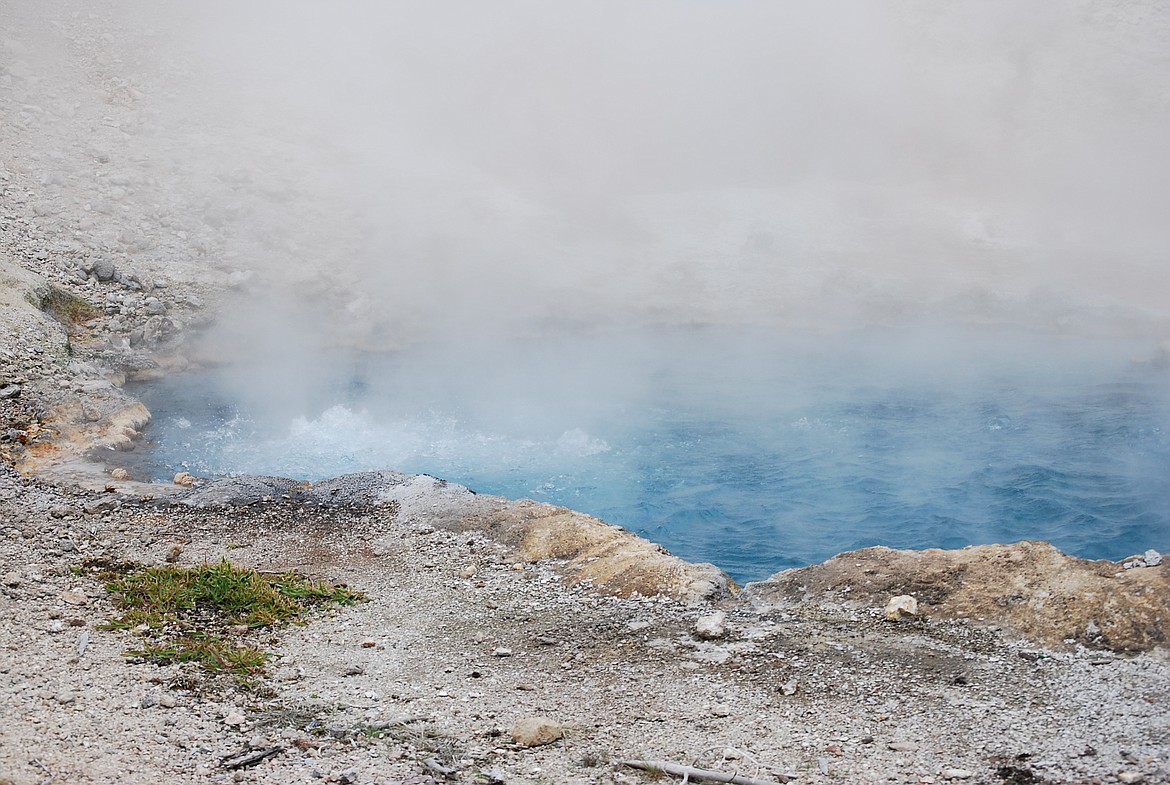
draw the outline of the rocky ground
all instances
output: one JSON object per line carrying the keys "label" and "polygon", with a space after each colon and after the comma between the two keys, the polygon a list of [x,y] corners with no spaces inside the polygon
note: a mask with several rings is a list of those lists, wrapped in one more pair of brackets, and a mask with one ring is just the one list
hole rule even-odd
{"label": "rocky ground", "polygon": [[[735,599],[712,584],[704,597],[609,596],[605,583],[573,583],[569,559],[528,559],[498,531],[510,523],[510,503],[446,487],[446,496],[418,496],[409,477],[385,475],[323,485],[311,493],[245,495],[214,493],[214,485],[155,502],[138,494],[50,487],[6,469],[0,478],[3,513],[3,609],[10,622],[0,632],[3,743],[0,772],[14,783],[193,781],[314,782],[409,782],[447,779],[425,766],[432,759],[461,782],[636,782],[645,776],[619,764],[624,759],[659,759],[751,775],[766,781],[1039,782],[1167,781],[1168,662],[1160,653],[1129,655],[1077,645],[1043,647],[972,619],[947,621],[928,613],[889,622],[882,604],[774,603],[759,585]],[[126,658],[135,635],[100,629],[112,613],[111,599],[93,577],[72,569],[92,558],[194,564],[222,559],[267,570],[293,569],[361,589],[370,600],[282,631],[262,686],[244,690],[187,666],[161,666]],[[527,746],[512,735],[518,723],[532,717],[549,717],[564,734],[549,745]],[[223,762],[247,750],[275,751],[254,766],[229,771]],[[429,498],[434,516],[410,499]]]}
{"label": "rocky ground", "polygon": [[[155,487],[113,473],[94,457],[134,448],[149,414],[122,389],[127,380],[180,369],[200,360],[191,338],[229,303],[247,302],[272,275],[273,250],[329,261],[310,228],[323,217],[287,195],[304,184],[279,181],[280,142],[253,151],[221,143],[228,133],[200,115],[178,129],[157,107],[185,79],[153,35],[146,3],[138,27],[115,24],[104,3],[4,3],[0,45],[0,350],[0,743],[0,783],[269,782],[650,782],[622,760],[664,760],[779,782],[1170,782],[1170,578],[1165,564],[1080,562],[1040,544],[907,554],[874,548],[737,590],[710,565],[687,565],[630,534],[567,510],[482,496],[440,481],[385,472],[316,484],[260,479]],[[125,656],[138,637],[104,628],[114,601],[85,566],[95,560],[192,565],[224,559],[261,570],[295,570],[358,588],[369,600],[278,631],[269,643],[274,655],[261,682],[246,688],[188,665],[159,665]],[[299,269],[294,285],[320,301],[345,306],[355,284]],[[913,596],[917,611],[886,614],[889,601]],[[542,716],[556,727],[542,739],[523,725]]]}

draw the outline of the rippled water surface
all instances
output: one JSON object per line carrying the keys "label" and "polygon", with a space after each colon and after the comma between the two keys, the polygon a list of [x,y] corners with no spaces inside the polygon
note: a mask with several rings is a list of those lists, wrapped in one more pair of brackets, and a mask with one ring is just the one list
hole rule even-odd
{"label": "rippled water surface", "polygon": [[761,330],[708,328],[557,336],[531,340],[425,347],[389,356],[318,357],[297,367],[222,369],[195,377],[176,377],[138,390],[155,416],[144,468],[160,479],[184,469],[200,475],[255,473],[314,479],[378,467],[437,475],[485,492],[561,503],[632,529],[691,560],[712,561],[741,580],[758,580],[780,569],[817,562],[843,550],[876,544],[916,548],[1045,538],[1077,556],[1115,558],[1170,544],[1170,384],[1166,367],[1143,360],[1150,348],[1117,340],[1090,340],[1000,331],[894,330],[831,336],[792,336]]}

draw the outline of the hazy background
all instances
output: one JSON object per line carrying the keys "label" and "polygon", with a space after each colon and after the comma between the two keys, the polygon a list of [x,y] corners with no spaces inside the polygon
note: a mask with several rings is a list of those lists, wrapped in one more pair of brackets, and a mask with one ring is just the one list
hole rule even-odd
{"label": "hazy background", "polygon": [[321,305],[320,322],[364,341],[501,325],[595,322],[743,322],[836,326],[938,314],[969,321],[1019,321],[1067,330],[1166,332],[1170,230],[1170,11],[1160,2],[539,2],[40,2],[3,0],[0,10],[24,36],[19,66],[33,71],[35,86],[83,115],[105,81],[122,80],[130,107],[131,163],[147,183],[159,184],[206,238],[199,257],[245,276],[250,269]]}
{"label": "hazy background", "polygon": [[[209,273],[242,293],[226,348],[277,353],[338,344],[385,349],[429,337],[519,333],[584,325],[749,323],[824,330],[910,322],[1012,323],[1075,334],[1170,335],[1170,7],[1160,2],[615,2],[241,2],[159,3],[136,0],[0,0],[0,89],[16,116],[7,168],[38,178],[44,221],[61,220],[78,243],[137,265],[157,265],[179,280]],[[70,198],[92,217],[75,221],[61,203]]]}

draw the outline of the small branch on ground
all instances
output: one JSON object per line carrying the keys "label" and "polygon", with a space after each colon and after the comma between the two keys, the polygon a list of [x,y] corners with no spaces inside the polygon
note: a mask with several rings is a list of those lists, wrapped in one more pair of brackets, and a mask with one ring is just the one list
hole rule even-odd
{"label": "small branch on ground", "polygon": [[735,785],[777,785],[795,779],[795,775],[779,774],[776,780],[763,780],[732,773],[723,772],[686,766],[663,761],[622,760],[619,764],[650,772],[663,773],[682,778],[686,781],[691,780],[704,780]]}
{"label": "small branch on ground", "polygon": [[224,768],[230,770],[243,768],[254,765],[268,758],[283,752],[285,748],[279,747],[271,747],[264,749],[239,753],[234,753],[222,759],[221,763]]}

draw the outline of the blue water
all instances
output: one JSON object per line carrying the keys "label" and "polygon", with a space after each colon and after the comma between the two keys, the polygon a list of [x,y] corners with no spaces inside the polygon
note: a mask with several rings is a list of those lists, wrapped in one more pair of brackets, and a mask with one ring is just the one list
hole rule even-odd
{"label": "blue water", "polygon": [[713,562],[741,581],[761,579],[781,569],[818,562],[840,551],[878,544],[904,548],[946,547],[1041,538],[1083,557],[1115,559],[1170,544],[1170,370],[1146,360],[1150,346],[1118,339],[1086,339],[1000,330],[945,329],[936,327],[833,335],[787,335],[765,330],[707,328],[603,332],[423,347],[387,356],[291,357],[154,383],[137,391],[155,415],[144,468],[161,480],[182,469],[204,476],[248,472],[314,479],[378,467],[433,474],[484,492],[564,504],[638,532],[688,559]]}

